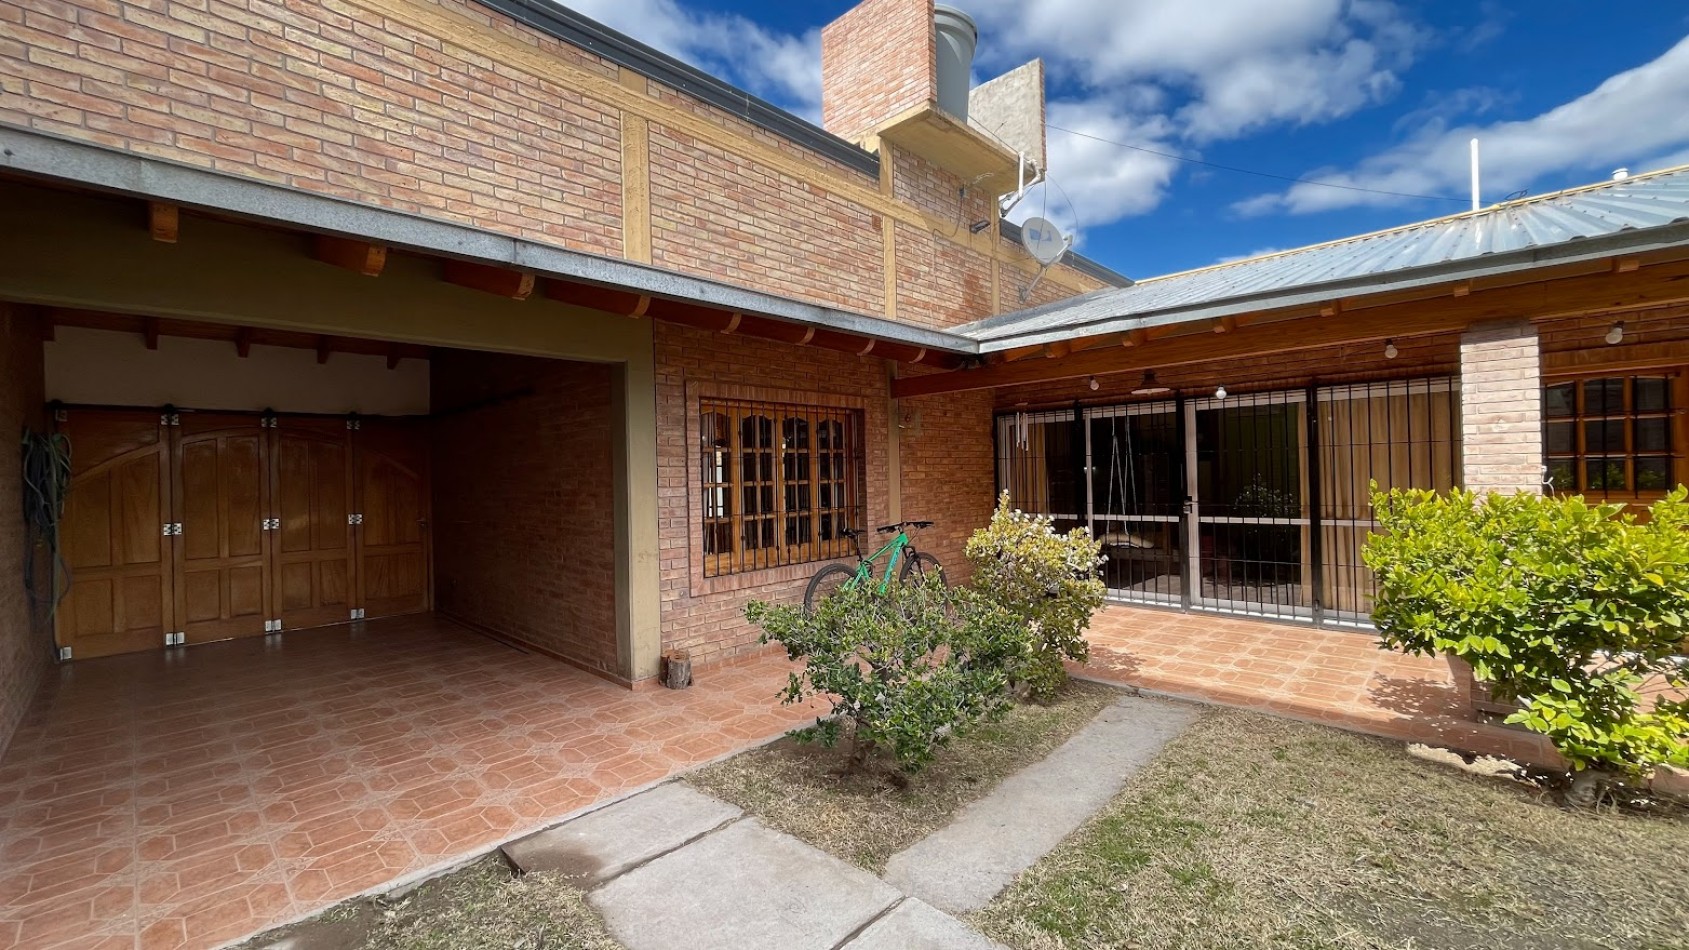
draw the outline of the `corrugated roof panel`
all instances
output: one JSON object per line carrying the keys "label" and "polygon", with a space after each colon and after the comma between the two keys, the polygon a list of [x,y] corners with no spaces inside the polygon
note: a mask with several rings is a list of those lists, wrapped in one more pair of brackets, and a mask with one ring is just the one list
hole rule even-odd
{"label": "corrugated roof panel", "polygon": [[958,327],[954,331],[983,342],[1071,330],[1078,336],[1089,323],[1137,318],[1177,322],[1180,311],[1287,293],[1315,293],[1322,285],[1350,285],[1370,277],[1409,278],[1415,270],[1602,237],[1689,222],[1689,168],[1685,167],[1519,201],[1378,233],[1139,282],[1130,287],[1091,294]]}

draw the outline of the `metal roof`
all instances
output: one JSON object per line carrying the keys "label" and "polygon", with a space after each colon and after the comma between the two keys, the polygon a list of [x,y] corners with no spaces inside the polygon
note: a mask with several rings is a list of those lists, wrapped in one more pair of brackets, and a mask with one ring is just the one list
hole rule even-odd
{"label": "metal roof", "polygon": [[1659,247],[1689,245],[1689,165],[1509,203],[1366,235],[1136,282],[1130,287],[1105,290],[956,327],[954,331],[979,341],[985,352],[1072,338],[1324,301],[1358,293],[1373,293]]}

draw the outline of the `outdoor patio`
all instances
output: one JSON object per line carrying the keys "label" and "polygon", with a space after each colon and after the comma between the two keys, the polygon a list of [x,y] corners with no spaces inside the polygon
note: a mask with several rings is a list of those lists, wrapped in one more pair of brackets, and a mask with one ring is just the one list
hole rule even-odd
{"label": "outdoor patio", "polygon": [[1095,619],[1088,635],[1092,655],[1080,675],[1178,697],[1267,712],[1371,734],[1542,763],[1554,762],[1553,753],[1542,738],[1513,728],[1475,722],[1467,714],[1447,662],[1381,650],[1372,631],[1327,629],[1208,614],[1110,604]]}
{"label": "outdoor patio", "polygon": [[694,689],[629,691],[548,658],[522,653],[443,620],[424,616],[316,631],[85,662],[63,669],[41,692],[0,766],[0,947],[211,947],[316,910],[385,882],[427,870],[789,729],[808,713],[780,707],[773,697],[788,668],[777,656],[704,672]]}

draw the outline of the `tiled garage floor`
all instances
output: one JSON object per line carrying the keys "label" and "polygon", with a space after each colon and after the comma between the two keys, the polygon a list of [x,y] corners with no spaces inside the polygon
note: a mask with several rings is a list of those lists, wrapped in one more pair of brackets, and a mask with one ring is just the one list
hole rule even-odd
{"label": "tiled garage floor", "polygon": [[74,664],[45,686],[0,765],[0,947],[210,947],[301,915],[377,885],[475,851],[599,801],[786,730],[812,714],[780,707],[774,697],[789,667],[776,657],[706,672],[692,690],[630,692],[544,657],[526,655],[436,618],[416,617],[286,635],[278,641],[248,640]]}
{"label": "tiled garage floor", "polygon": [[1284,624],[1210,614],[1110,605],[1097,616],[1087,637],[1092,655],[1082,675],[1186,698],[1263,711],[1387,737],[1547,763],[1556,758],[1540,736],[1473,721],[1467,716],[1448,664],[1440,658],[1412,657],[1380,649],[1374,633]]}

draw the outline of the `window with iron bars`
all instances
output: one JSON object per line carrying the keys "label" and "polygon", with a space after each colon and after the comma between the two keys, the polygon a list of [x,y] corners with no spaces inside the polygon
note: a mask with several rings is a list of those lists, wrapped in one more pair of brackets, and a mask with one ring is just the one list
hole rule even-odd
{"label": "window with iron bars", "polygon": [[860,529],[864,518],[865,478],[862,444],[862,412],[853,409],[721,399],[702,399],[699,408],[699,481],[697,485],[704,573],[707,578],[852,555],[854,547],[843,531]]}
{"label": "window with iron bars", "polygon": [[1674,453],[1676,414],[1673,398],[1674,379],[1668,376],[1636,375],[1583,379],[1549,384],[1543,391],[1545,481],[1550,491],[1579,492],[1594,496],[1645,495],[1662,493],[1677,485]]}

